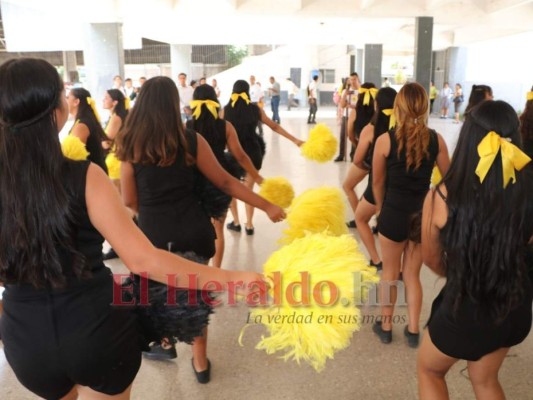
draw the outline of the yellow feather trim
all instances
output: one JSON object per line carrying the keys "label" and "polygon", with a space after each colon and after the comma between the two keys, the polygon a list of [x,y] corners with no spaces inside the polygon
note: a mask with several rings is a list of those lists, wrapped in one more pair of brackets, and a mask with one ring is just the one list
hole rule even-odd
{"label": "yellow feather trim", "polygon": [[76,136],[68,135],[61,144],[62,151],[65,157],[74,160],[86,160],[90,153],[88,152],[84,143]]}
{"label": "yellow feather trim", "polygon": [[332,160],[337,150],[338,142],[337,140],[329,128],[324,124],[317,124],[309,133],[309,138],[301,147],[301,153],[304,157],[322,163]]}
{"label": "yellow feather trim", "polygon": [[115,180],[119,180],[120,178],[120,167],[121,163],[116,156],[114,152],[110,152],[106,157],[105,161],[110,179]]}
{"label": "yellow feather trim", "polygon": [[438,183],[442,180],[442,176],[438,167],[435,165],[432,171],[431,180],[431,185],[432,187],[436,187]]}
{"label": "yellow feather trim", "polygon": [[295,195],[293,187],[287,179],[282,177],[265,178],[260,186],[259,195],[267,200],[272,203],[282,208],[286,208],[289,207]]}
{"label": "yellow feather trim", "polygon": [[321,371],[325,366],[327,359],[333,359],[334,353],[349,346],[353,332],[359,329],[361,324],[360,306],[366,301],[370,287],[379,281],[375,267],[369,267],[365,257],[358,248],[357,242],[350,234],[334,237],[324,233],[318,233],[301,238],[273,253],[264,266],[264,272],[267,279],[274,283],[268,291],[272,304],[267,307],[258,307],[251,311],[248,318],[248,323],[265,325],[268,331],[268,336],[262,336],[256,347],[270,355],[279,351],[284,351],[283,359],[308,362],[316,371]]}
{"label": "yellow feather trim", "polygon": [[287,213],[287,218],[288,228],[283,231],[285,236],[279,242],[285,244],[291,243],[294,239],[304,237],[306,233],[318,233],[326,231],[331,235],[336,236],[349,233],[345,223],[345,208],[343,196],[339,189],[331,187],[323,187],[321,188],[309,189],[294,199]]}

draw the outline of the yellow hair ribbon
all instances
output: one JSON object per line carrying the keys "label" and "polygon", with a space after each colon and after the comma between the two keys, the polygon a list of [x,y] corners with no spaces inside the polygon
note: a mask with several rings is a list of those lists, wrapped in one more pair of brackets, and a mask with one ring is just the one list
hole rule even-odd
{"label": "yellow hair ribbon", "polygon": [[93,111],[94,114],[98,122],[100,123],[101,120],[96,107],[96,103],[95,100],[90,97],[87,97],[87,102]]}
{"label": "yellow hair ribbon", "polygon": [[396,121],[394,113],[392,108],[390,109],[383,109],[382,112],[386,115],[390,117],[389,125],[389,129],[391,129],[395,127],[396,123]]}
{"label": "yellow hair ribbon", "polygon": [[237,94],[238,93],[233,93],[231,96],[231,101],[232,101],[231,105],[233,108],[235,104],[238,99],[241,98],[248,104],[250,103],[250,100],[248,96],[245,92],[244,92]]}
{"label": "yellow hair ribbon", "polygon": [[364,94],[363,105],[369,105],[370,103],[370,97],[371,95],[374,100],[378,92],[378,89],[374,88],[360,88],[358,92],[360,93],[358,94]]}
{"label": "yellow hair ribbon", "polygon": [[501,147],[501,152],[503,176],[503,187],[505,189],[510,180],[516,182],[515,170],[519,171],[532,160],[516,146],[495,132],[490,130],[477,147],[480,159],[475,172],[479,177],[482,184]]}
{"label": "yellow hair ribbon", "polygon": [[191,101],[190,102],[190,107],[194,110],[192,115],[197,121],[199,117],[200,117],[202,108],[202,104],[203,106],[204,104],[211,113],[216,120],[218,117],[218,112],[217,110],[220,106],[218,102],[211,100],[193,100]]}
{"label": "yellow hair ribbon", "polygon": [[533,100],[533,91],[529,91],[531,92],[527,92],[526,99],[527,97],[527,101]]}
{"label": "yellow hair ribbon", "polygon": [[130,98],[129,97],[125,97],[124,104],[126,110],[129,110],[131,106]]}

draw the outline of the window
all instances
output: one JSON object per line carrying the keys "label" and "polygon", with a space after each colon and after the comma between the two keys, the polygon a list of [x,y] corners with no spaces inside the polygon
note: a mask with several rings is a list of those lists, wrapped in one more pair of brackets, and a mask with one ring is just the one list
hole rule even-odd
{"label": "window", "polygon": [[320,69],[320,74],[322,78],[321,83],[336,83],[335,76],[335,70],[333,69]]}

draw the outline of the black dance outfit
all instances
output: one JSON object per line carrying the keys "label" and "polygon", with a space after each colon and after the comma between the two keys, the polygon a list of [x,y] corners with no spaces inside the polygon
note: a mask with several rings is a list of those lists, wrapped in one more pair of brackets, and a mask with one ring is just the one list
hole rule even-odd
{"label": "black dance outfit", "polygon": [[523,150],[529,157],[533,159],[533,139],[523,139]]}
{"label": "black dance outfit", "polygon": [[[450,357],[472,361],[476,361],[485,355],[493,352],[501,348],[511,347],[520,343],[525,339],[530,331],[532,323],[532,303],[533,289],[530,281],[526,276],[523,282],[524,295],[521,301],[505,318],[501,323],[497,324],[468,295],[464,297],[456,312],[453,312],[455,297],[447,293],[446,284],[432,304],[431,314],[428,323],[428,330],[432,341],[439,350]],[[437,189],[437,193],[446,201],[446,197]],[[533,235],[533,224],[532,228],[527,237]],[[529,215],[533,218],[533,211]]]}
{"label": "black dance outfit", "polygon": [[369,203],[373,205],[377,205],[376,204],[373,192],[372,179],[373,179],[372,172],[373,155],[376,142],[379,136],[383,135],[383,132],[376,137],[374,128],[374,136],[364,161],[365,166],[367,167],[369,171],[367,188],[365,190],[363,194],[363,198]]}
{"label": "black dance outfit", "polygon": [[63,169],[63,182],[71,198],[70,206],[75,212],[75,248],[85,257],[86,267],[93,275],[89,278],[80,280],[75,277],[72,270],[72,257],[65,248],[58,248],[64,273],[67,279],[66,287],[62,289],[44,288],[40,290],[25,282],[5,282],[5,291],[3,296],[4,310],[0,325],[6,358],[21,383],[37,395],[47,399],[57,399],[66,395],[76,384],[87,386],[96,391],[110,395],[120,394],[133,382],[141,363],[141,352],[144,340],[141,335],[137,318],[130,308],[112,307],[114,286],[112,272],[103,264],[102,253],[103,238],[91,223],[88,215],[85,198],[86,178],[89,162],[66,160]]}
{"label": "black dance outfit", "polygon": [[429,157],[423,159],[418,170],[406,169],[406,156],[404,150],[398,157],[398,144],[396,140],[394,129],[388,132],[390,139],[390,152],[386,162],[386,183],[385,196],[378,223],[378,232],[394,242],[402,242],[408,239],[410,228],[413,218],[420,214],[426,193],[429,189],[431,175],[439,150],[438,136],[436,131],[429,129],[430,139],[428,149]]}
{"label": "black dance outfit", "polygon": [[87,150],[89,153],[87,160],[91,161],[102,168],[107,174],[108,172],[107,166],[105,162],[105,153],[102,147],[101,139],[94,131],[93,122],[84,118],[78,118],[75,122],[69,133],[70,134],[72,130],[77,124],[81,123],[87,126],[90,132],[85,145]]}

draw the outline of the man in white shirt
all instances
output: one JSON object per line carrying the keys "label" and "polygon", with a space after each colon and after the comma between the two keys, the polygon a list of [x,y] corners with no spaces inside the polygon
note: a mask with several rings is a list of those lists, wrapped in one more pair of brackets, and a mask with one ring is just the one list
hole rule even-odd
{"label": "man in white shirt", "polygon": [[[256,79],[254,75],[251,75],[249,80],[250,84],[250,99],[251,103],[258,105],[260,107],[262,107],[261,102],[262,102],[263,94],[261,86],[256,82]],[[258,123],[258,131],[260,135],[264,135],[263,134],[262,124],[260,120]]]}
{"label": "man in white shirt", "polygon": [[307,124],[315,124],[316,122],[317,103],[318,85],[318,75],[314,75],[312,80],[308,86],[307,91],[308,89],[308,102],[310,107],[308,119]]}
{"label": "man in white shirt", "polygon": [[180,100],[180,108],[181,112],[182,122],[184,122],[191,119],[192,114],[190,106],[190,102],[193,98],[193,94],[194,90],[191,86],[188,86],[186,81],[188,76],[183,72],[178,75],[178,89]]}

